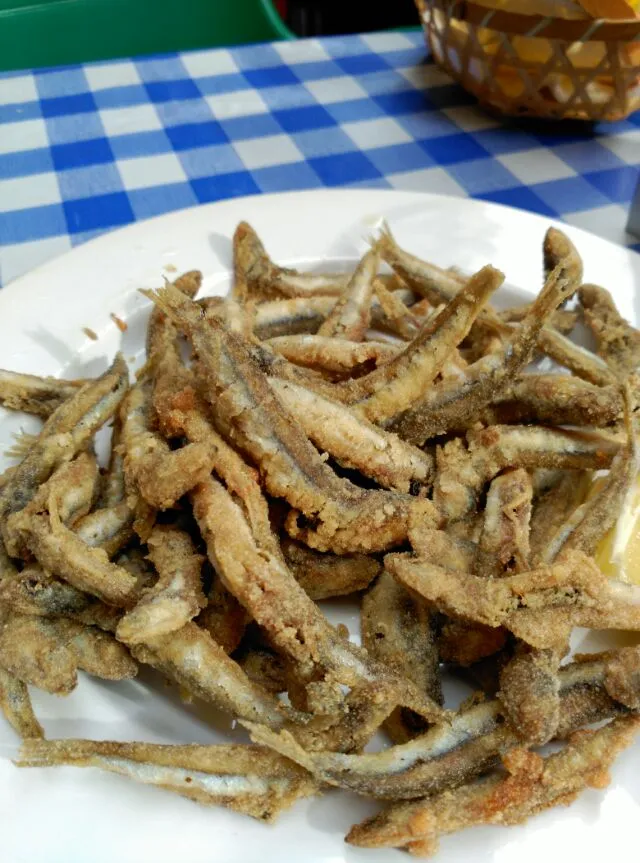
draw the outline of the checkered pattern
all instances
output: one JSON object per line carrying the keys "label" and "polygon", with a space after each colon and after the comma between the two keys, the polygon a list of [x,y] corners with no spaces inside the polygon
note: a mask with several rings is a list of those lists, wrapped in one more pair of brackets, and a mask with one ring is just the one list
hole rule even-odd
{"label": "checkered pattern", "polygon": [[0,75],[0,279],[3,284],[47,259],[106,230],[180,208],[240,195],[322,187],[379,187],[436,192],[491,200],[559,218],[640,249],[623,228],[640,164],[640,114],[623,122],[591,129],[526,123],[512,126],[479,110],[471,98],[430,62],[420,33],[389,33],[269,44]]}

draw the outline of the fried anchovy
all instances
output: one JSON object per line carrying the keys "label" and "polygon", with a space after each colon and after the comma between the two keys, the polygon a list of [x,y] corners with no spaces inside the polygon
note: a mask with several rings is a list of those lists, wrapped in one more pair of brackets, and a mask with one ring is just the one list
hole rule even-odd
{"label": "fried anchovy", "polygon": [[530,745],[542,745],[554,737],[560,720],[560,687],[558,671],[563,649],[549,649],[537,650],[521,643],[516,646],[514,655],[500,671],[500,690],[497,694],[503,708],[505,716],[522,740]]}
{"label": "fried anchovy", "polygon": [[287,528],[289,533],[320,549],[348,552],[378,550],[399,542],[405,537],[408,514],[413,507],[423,507],[428,518],[429,503],[393,492],[363,490],[340,478],[327,466],[301,429],[272,391],[265,375],[243,342],[214,321],[203,327],[198,308],[175,291],[166,288],[151,297],[167,307],[186,331],[198,355],[196,369],[205,395],[216,407],[216,421],[227,438],[247,452],[259,466],[269,493],[277,497],[283,497],[303,515],[294,512],[288,517]]}
{"label": "fried anchovy", "polygon": [[214,704],[237,717],[259,722],[274,728],[282,726],[287,716],[291,714],[274,696],[261,686],[250,681],[237,663],[231,659],[209,634],[192,621],[177,631],[150,639],[143,645],[131,645],[131,652],[136,659],[157,669],[183,686],[194,695]]}
{"label": "fried anchovy", "polygon": [[201,479],[210,472],[210,460],[207,448],[196,444],[189,444],[176,450],[170,450],[169,445],[152,426],[152,395],[153,385],[151,380],[143,378],[132,388],[123,405],[122,411],[123,433],[123,446],[125,451],[124,468],[128,487],[134,495],[138,492],[153,507],[160,509],[169,508]]}
{"label": "fried anchovy", "polygon": [[5,370],[0,370],[0,404],[10,410],[26,412],[47,419],[62,403],[75,394],[80,387],[86,384],[86,380],[61,380],[50,377],[44,377]]}
{"label": "fried anchovy", "polygon": [[483,527],[478,546],[474,567],[475,574],[487,577],[499,576],[508,571],[521,572],[528,569],[529,550],[529,525],[531,514],[532,488],[530,476],[525,469],[519,468],[505,472],[492,480],[488,490],[484,514]]}
{"label": "fried anchovy", "polygon": [[486,482],[492,479],[502,470],[509,467],[521,467],[526,469],[547,468],[570,470],[608,468],[620,447],[618,439],[600,433],[531,426],[507,426],[491,426],[476,432],[467,432],[468,448],[460,438],[448,442],[437,450],[433,500],[443,517],[450,521],[461,519],[476,509],[478,498]]}
{"label": "fried anchovy", "polygon": [[120,621],[116,633],[117,637],[127,643],[144,643],[150,638],[178,630],[197,615],[206,602],[201,585],[201,571],[204,558],[197,553],[187,532],[166,525],[154,527],[147,541],[150,559],[159,573],[158,582],[151,588],[144,592],[138,602]]}
{"label": "fried anchovy", "polygon": [[636,492],[636,482],[640,468],[640,448],[632,416],[632,406],[629,401],[630,395],[626,392],[627,406],[626,410],[627,444],[616,455],[600,491],[582,504],[573,512],[550,541],[542,556],[543,561],[551,561],[568,551],[579,550],[589,555],[594,554],[601,539],[614,524],[618,521],[617,535],[613,554],[622,557],[632,526],[632,519],[626,514],[633,511],[633,502]]}
{"label": "fried anchovy", "polygon": [[360,368],[368,371],[371,366],[378,367],[388,362],[398,355],[400,349],[396,346],[377,341],[357,342],[318,335],[286,335],[271,339],[267,342],[268,346],[294,364],[337,375],[353,374]]}
{"label": "fried anchovy", "polygon": [[[619,585],[611,584],[591,560],[579,552],[573,551],[566,554],[561,563],[497,579],[489,579],[448,570],[423,559],[416,559],[407,554],[390,554],[385,557],[385,567],[400,582],[432,603],[443,612],[495,627],[503,625],[510,629],[527,610],[538,612],[542,609],[552,610],[562,608],[578,613],[582,607],[595,609],[614,606],[619,603],[625,606],[625,598],[620,594]],[[634,616],[637,620],[635,629],[640,621],[640,609],[636,609]]]}
{"label": "fried anchovy", "polygon": [[565,748],[545,757],[517,747],[501,756],[507,774],[498,774],[416,802],[397,804],[351,828],[346,841],[353,845],[371,848],[391,847],[404,848],[413,855],[427,857],[437,852],[440,837],[475,825],[494,824],[505,826],[522,823],[530,817],[554,806],[571,804],[586,787],[601,789],[609,783],[608,768],[619,753],[633,741],[640,722],[636,716],[618,718],[597,731],[581,730],[571,735]]}
{"label": "fried anchovy", "polygon": [[[263,540],[256,539],[240,507],[221,484],[211,479],[194,490],[192,497],[195,516],[208,548],[209,556],[226,585],[242,603],[268,635],[271,642],[295,663],[297,675],[306,682],[325,677],[329,686],[334,682],[350,686],[388,676],[388,672],[369,659],[366,652],[346,641],[327,621],[317,607],[297,583],[285,564],[275,537],[265,537],[266,530],[262,532]],[[431,719],[441,711],[427,696],[421,697],[400,679],[398,689],[403,690],[401,696],[411,704],[416,705]]]}
{"label": "fried anchovy", "polygon": [[227,654],[233,653],[242,641],[247,626],[251,618],[249,613],[226,587],[218,575],[214,574],[212,584],[207,596],[207,603],[196,619],[197,625],[210,634],[215,641],[222,647]]}
{"label": "fried anchovy", "polygon": [[409,309],[397,292],[391,291],[377,278],[374,283],[374,292],[389,327],[396,331],[399,336],[408,341],[412,339],[418,334],[422,321],[416,314]]}
{"label": "fried anchovy", "polygon": [[615,375],[623,379],[640,366],[640,332],[629,324],[620,314],[610,293],[603,288],[591,284],[580,287],[579,297],[584,313],[584,319],[596,339],[598,353]]}
{"label": "fried anchovy", "polygon": [[[577,311],[566,309],[558,309],[550,319],[549,325],[561,333],[566,335],[573,330],[578,320],[579,315]],[[527,303],[519,306],[511,307],[502,311],[498,312],[498,317],[506,323],[520,323],[526,316],[531,305]]]}
{"label": "fried anchovy", "polygon": [[20,737],[24,739],[44,737],[44,732],[34,713],[27,687],[25,683],[0,666],[0,709],[9,723]]}
{"label": "fried anchovy", "polygon": [[[517,733],[503,722],[500,701],[494,700],[478,704],[456,715],[453,720],[434,727],[408,743],[393,746],[381,752],[368,754],[345,754],[329,752],[306,752],[286,731],[276,734],[254,724],[249,724],[252,737],[256,742],[269,746],[308,769],[318,780],[368,796],[393,800],[419,798],[459,786],[495,765],[499,756],[520,743]],[[626,712],[626,705],[616,700],[618,692],[623,691],[626,698],[637,696],[638,678],[638,652],[635,648],[626,673],[634,673],[633,679],[619,685],[614,696],[606,690],[608,665],[613,661],[610,654],[595,655],[588,661],[574,662],[560,670],[561,721],[558,730],[558,737],[563,738],[578,728]]]}
{"label": "fried anchovy", "polygon": [[63,402],[48,418],[29,452],[11,475],[8,481],[0,491],[0,525],[3,531],[9,515],[22,509],[29,503],[40,486],[60,464],[73,458],[91,439],[96,431],[115,413],[128,387],[128,373],[125,360],[118,354],[112,366],[103,375],[79,388],[72,397]]}
{"label": "fried anchovy", "polygon": [[296,800],[316,793],[317,786],[307,772],[265,748],[246,745],[175,745],[65,739],[66,740],[25,741],[16,764],[21,767],[44,767],[64,764],[79,767],[95,767],[133,779],[144,784],[154,785],[205,805],[220,805],[265,821],[272,821]]}
{"label": "fried anchovy", "polygon": [[531,564],[537,565],[543,561],[547,549],[551,541],[570,516],[583,502],[592,483],[592,470],[562,472],[556,481],[534,502],[530,527]]}
{"label": "fried anchovy", "polygon": [[26,548],[32,517],[47,507],[51,501],[56,508],[61,522],[70,526],[87,514],[92,507],[96,494],[98,478],[98,465],[94,454],[83,452],[70,462],[63,463],[39,489],[29,504],[23,509],[7,518],[4,531],[7,551],[14,556],[27,557]]}
{"label": "fried anchovy", "polygon": [[48,513],[46,509],[32,517],[28,541],[29,547],[44,569],[67,581],[79,590],[89,593],[109,604],[126,607],[135,601],[136,587],[135,579],[121,567],[110,562],[107,554],[102,548],[91,548],[77,535],[62,523],[54,505],[50,501]]}
{"label": "fried anchovy", "polygon": [[429,485],[433,469],[433,458],[422,450],[404,442],[401,438],[376,426],[364,419],[359,418],[349,407],[338,402],[333,402],[310,390],[276,378],[270,378],[269,383],[288,411],[296,417],[306,435],[322,451],[328,452],[343,467],[354,469],[373,479],[382,487],[402,492],[416,491]]}
{"label": "fried anchovy", "polygon": [[373,287],[379,261],[377,252],[373,249],[366,253],[356,268],[347,285],[328,316],[319,329],[318,334],[322,336],[350,340],[358,342],[363,339],[370,325],[371,319],[371,304],[373,296]]}
{"label": "fried anchovy", "polygon": [[239,272],[242,272],[242,280],[247,286],[249,295],[264,299],[281,296],[294,297],[311,297],[319,295],[340,295],[347,284],[348,278],[345,274],[318,274],[304,273],[275,265],[267,254],[262,243],[253,228],[244,221],[237,226],[233,239],[234,251],[234,272],[237,278]]}
{"label": "fried anchovy", "polygon": [[[361,609],[361,629],[362,643],[371,656],[406,676],[421,690],[438,703],[442,703],[442,692],[439,671],[439,658],[435,638],[433,613],[424,601],[409,592],[384,571],[373,586],[364,594]],[[394,742],[399,743],[405,742],[425,730],[427,725],[424,719],[406,708],[397,708],[385,723],[385,727]]]}
{"label": "fried anchovy", "polygon": [[316,333],[322,323],[335,305],[337,298],[329,296],[316,296],[274,300],[259,304],[256,309],[254,321],[254,333],[260,339],[270,339],[308,333]]}
{"label": "fried anchovy", "polygon": [[486,425],[509,423],[540,423],[544,424],[603,427],[614,423],[622,417],[623,403],[618,387],[611,386],[598,386],[575,377],[557,374],[524,374],[496,398],[492,405],[479,415],[479,420]]}
{"label": "fried anchovy", "polygon": [[549,276],[543,289],[531,306],[530,312],[501,350],[483,357],[464,369],[462,381],[444,379],[429,390],[418,405],[410,408],[394,422],[394,429],[411,442],[421,445],[430,437],[445,432],[450,428],[460,428],[462,423],[468,423],[510,385],[514,378],[531,359],[543,325],[554,310],[574,293],[578,286],[577,282],[570,277],[571,265],[560,263]]}
{"label": "fried anchovy", "polygon": [[316,601],[333,597],[346,595],[364,590],[382,570],[382,563],[374,557],[362,554],[338,555],[317,552],[285,536],[281,540],[281,548],[288,567],[298,582],[310,598]]}
{"label": "fried anchovy", "polygon": [[54,619],[23,615],[12,612],[6,616],[0,628],[0,665],[19,679],[52,693],[64,695],[71,691],[77,684],[77,669],[82,668],[95,675],[108,679],[119,679],[135,677],[138,668],[124,647],[103,631],[60,618]]}

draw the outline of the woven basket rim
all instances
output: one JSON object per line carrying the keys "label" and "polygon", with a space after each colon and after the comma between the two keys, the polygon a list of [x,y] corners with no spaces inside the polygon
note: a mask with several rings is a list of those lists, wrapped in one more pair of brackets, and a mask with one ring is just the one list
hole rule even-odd
{"label": "woven basket rim", "polygon": [[469,0],[417,0],[422,8],[436,7],[442,10],[448,17],[481,27],[516,35],[563,39],[569,42],[590,41],[609,41],[630,42],[640,39],[640,18],[615,21],[602,19],[566,19],[537,15],[528,15],[517,12],[492,9]]}

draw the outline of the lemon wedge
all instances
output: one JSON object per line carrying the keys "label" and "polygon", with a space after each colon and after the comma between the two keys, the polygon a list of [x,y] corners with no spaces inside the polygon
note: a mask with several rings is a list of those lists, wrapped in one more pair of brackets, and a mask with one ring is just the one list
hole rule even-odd
{"label": "lemon wedge", "polygon": [[[624,506],[617,521],[602,539],[595,553],[596,563],[605,575],[629,583],[640,584],[640,478],[638,478],[633,494],[628,495]],[[594,483],[589,495],[596,494],[602,486],[604,479],[599,477]]]}

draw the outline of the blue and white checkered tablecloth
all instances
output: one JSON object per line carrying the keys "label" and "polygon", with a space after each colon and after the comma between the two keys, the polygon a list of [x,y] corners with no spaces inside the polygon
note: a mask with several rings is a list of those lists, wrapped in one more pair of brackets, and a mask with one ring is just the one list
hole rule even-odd
{"label": "blue and white checkered tablecloth", "polygon": [[624,122],[585,127],[509,123],[486,113],[428,59],[421,33],[398,32],[238,47],[0,75],[0,284],[104,231],[173,210],[232,196],[329,186],[396,188],[476,197],[560,218],[620,242],[640,246],[623,228],[640,164],[640,113]]}

